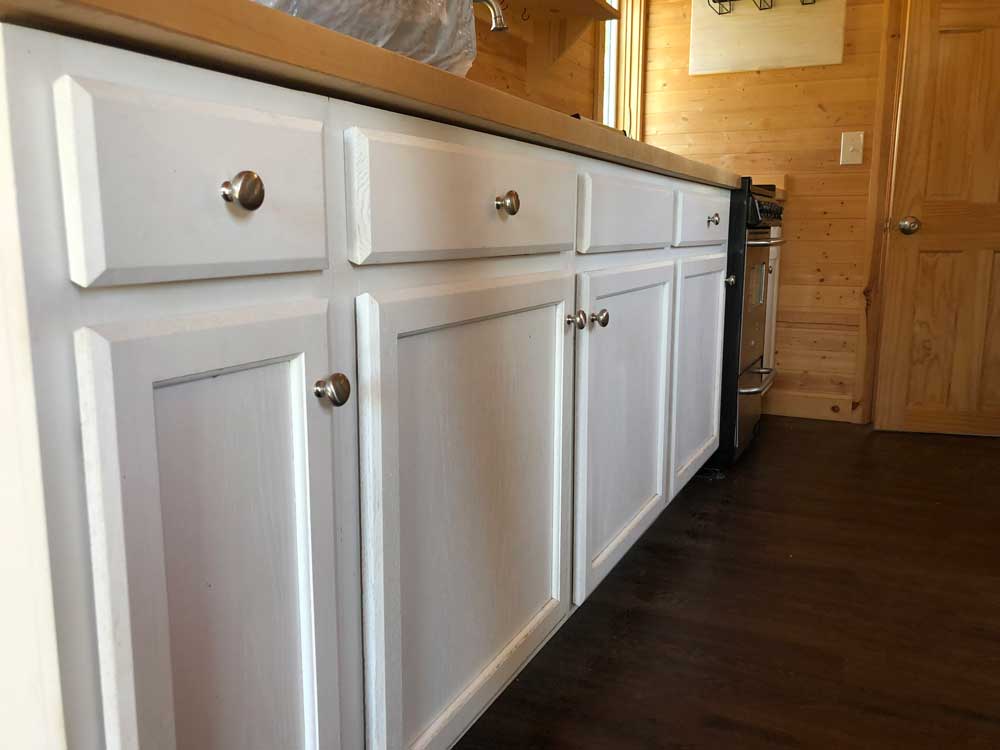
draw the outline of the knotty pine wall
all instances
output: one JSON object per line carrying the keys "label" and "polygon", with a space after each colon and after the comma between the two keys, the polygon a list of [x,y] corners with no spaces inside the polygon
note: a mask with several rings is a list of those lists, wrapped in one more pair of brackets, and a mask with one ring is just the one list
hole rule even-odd
{"label": "knotty pine wall", "polygon": [[506,18],[511,31],[499,33],[489,31],[489,15],[483,7],[476,8],[477,57],[467,77],[495,88],[568,114],[580,113],[593,118],[595,103],[595,78],[598,55],[595,49],[595,23],[584,19],[548,20],[514,2],[504,2]]}
{"label": "knotty pine wall", "polygon": [[[655,145],[765,181],[784,174],[789,193],[784,230],[787,241],[782,249],[776,361],[780,373],[764,407],[770,413],[848,421],[863,421],[862,399],[865,362],[865,290],[872,248],[866,224],[882,28],[882,0],[848,0],[844,60],[840,65],[699,76],[687,75],[691,0],[649,0],[644,139]],[[840,132],[865,131],[864,163],[859,166],[839,166]]]}

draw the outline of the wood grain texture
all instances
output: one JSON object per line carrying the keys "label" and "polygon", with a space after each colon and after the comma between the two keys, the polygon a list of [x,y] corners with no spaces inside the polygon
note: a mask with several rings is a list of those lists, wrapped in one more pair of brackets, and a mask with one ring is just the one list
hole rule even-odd
{"label": "wood grain texture", "polygon": [[898,155],[891,202],[894,217],[917,216],[924,224],[916,234],[889,233],[884,265],[885,287],[882,304],[885,322],[878,362],[876,425],[889,429],[1000,435],[1000,414],[994,406],[999,374],[993,365],[995,329],[991,323],[1000,293],[995,257],[1000,248],[1000,156],[995,119],[1000,79],[1000,17],[979,12],[972,4],[949,0],[915,0],[910,6],[900,91]]}
{"label": "wood grain texture", "polygon": [[[661,173],[682,176],[709,184],[738,187],[740,178],[734,172],[665,152],[593,123],[567,117],[568,108],[586,114],[593,111],[593,96],[560,111],[437,69],[246,0],[179,0],[169,3],[136,3],[131,0],[0,0],[0,21],[74,35],[98,42],[114,44],[259,80],[483,130]],[[581,74],[592,85],[594,71],[589,64]],[[557,93],[565,84],[556,77],[550,90]],[[545,59],[554,60],[550,50]]]}
{"label": "wood grain texture", "polygon": [[764,416],[760,437],[723,481],[692,481],[619,565],[455,748],[459,750],[602,750],[687,748],[757,750],[800,748],[833,750],[989,748],[1000,747],[999,677],[995,666],[1000,659],[1000,558],[996,543],[1000,522],[996,440],[871,432],[866,427]]}
{"label": "wood grain texture", "polygon": [[[646,141],[754,177],[756,181],[772,181],[775,174],[787,174],[788,199],[786,203],[776,347],[778,361],[787,360],[783,374],[765,400],[765,410],[833,419],[866,420],[863,398],[866,367],[864,346],[857,349],[858,362],[851,373],[830,372],[806,336],[788,337],[791,325],[799,332],[804,325],[820,332],[835,328],[854,338],[865,333],[865,298],[873,241],[868,224],[874,210],[868,199],[878,189],[870,174],[883,27],[882,0],[848,0],[842,64],[690,77],[688,67],[691,0],[651,0],[648,36]],[[859,129],[865,132],[865,162],[859,166],[839,166],[840,132]],[[858,401],[857,409],[843,407]]]}

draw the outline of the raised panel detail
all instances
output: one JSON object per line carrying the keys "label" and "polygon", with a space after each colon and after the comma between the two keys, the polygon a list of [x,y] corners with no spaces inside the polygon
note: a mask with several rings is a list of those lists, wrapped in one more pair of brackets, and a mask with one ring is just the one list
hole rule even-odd
{"label": "raised panel detail", "polygon": [[[54,84],[54,101],[70,279],[85,287],[311,270],[327,267],[323,147],[324,98],[295,92],[283,92],[287,110],[263,111],[225,101],[226,76],[205,71],[200,96],[218,95],[219,101],[156,92],[153,80],[147,88],[63,74]],[[220,185],[243,170],[257,171],[264,183],[264,203],[251,212],[221,199]]]}
{"label": "raised panel detail", "polygon": [[724,244],[728,239],[730,199],[729,193],[709,195],[678,190],[676,194],[676,204],[673,245],[679,247]]}
{"label": "raised panel detail", "polygon": [[258,747],[334,750],[340,746],[335,604],[333,510],[329,413],[309,394],[307,382],[328,370],[325,302],[306,302],[153,322],[112,324],[77,330],[76,344],[105,729],[108,745],[125,749],[207,747],[224,750]]}
{"label": "raised panel detail", "polygon": [[[350,260],[357,264],[385,263],[557,252],[573,248],[576,204],[575,169],[572,162],[547,155],[527,156],[496,138],[495,148],[476,147],[402,133],[352,127],[345,133],[348,207],[348,236]],[[514,216],[495,206],[496,198],[512,190],[518,193],[521,206]]]}
{"label": "raised panel detail", "polygon": [[909,406],[923,407],[944,406],[949,400],[956,333],[958,328],[959,310],[964,301],[961,294],[963,253],[955,252],[921,252],[917,257],[917,275],[912,326],[911,350],[907,402]]}
{"label": "raised panel detail", "polygon": [[671,462],[671,498],[675,495],[713,453],[719,444],[722,346],[726,287],[724,283],[727,256],[719,254],[684,260],[679,263],[675,316],[674,362],[671,415],[672,427],[670,444]]}
{"label": "raised panel detail", "polygon": [[674,264],[669,262],[580,274],[578,281],[578,303],[587,313],[606,309],[611,317],[607,329],[592,323],[577,335],[575,527],[576,531],[574,600],[581,604],[665,507],[669,497],[666,471],[671,337],[673,308]]}
{"label": "raised panel detail", "polygon": [[577,252],[592,253],[665,247],[670,243],[674,216],[673,191],[665,180],[658,180],[648,175],[632,174],[624,170],[614,173],[592,170],[579,175],[579,206]]}
{"label": "raised panel detail", "polygon": [[368,748],[375,750],[449,748],[569,609],[570,460],[572,335],[563,321],[573,288],[569,275],[542,275],[467,285],[449,285],[357,298],[362,470],[362,541]]}

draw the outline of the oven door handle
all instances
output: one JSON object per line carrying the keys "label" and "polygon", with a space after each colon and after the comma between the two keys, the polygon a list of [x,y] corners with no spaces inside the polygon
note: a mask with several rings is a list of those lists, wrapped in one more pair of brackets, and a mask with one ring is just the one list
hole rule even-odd
{"label": "oven door handle", "polygon": [[775,240],[749,240],[746,242],[747,246],[764,246],[771,247],[783,245],[785,241],[784,239],[777,239]]}
{"label": "oven door handle", "polygon": [[762,395],[767,393],[773,386],[776,374],[772,368],[757,368],[751,372],[761,373],[764,369],[768,371],[766,380],[761,385],[748,388],[738,388],[738,394],[742,396],[749,395]]}

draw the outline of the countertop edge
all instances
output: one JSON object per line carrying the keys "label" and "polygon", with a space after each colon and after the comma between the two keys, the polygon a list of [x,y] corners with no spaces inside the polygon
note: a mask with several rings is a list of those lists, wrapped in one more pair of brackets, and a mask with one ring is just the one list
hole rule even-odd
{"label": "countertop edge", "polygon": [[129,0],[0,0],[0,21],[65,34],[283,86],[388,109],[666,175],[727,188],[739,187],[739,175],[629,138],[613,130],[559,112],[245,0],[173,0],[169,3],[136,3]]}

